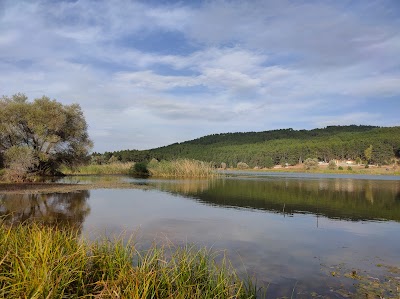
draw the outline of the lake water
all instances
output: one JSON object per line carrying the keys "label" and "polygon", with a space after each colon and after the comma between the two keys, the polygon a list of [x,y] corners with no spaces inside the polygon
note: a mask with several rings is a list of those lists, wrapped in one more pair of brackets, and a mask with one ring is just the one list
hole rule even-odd
{"label": "lake water", "polygon": [[[55,222],[81,227],[83,235],[90,238],[99,235],[134,234],[139,246],[145,247],[154,242],[172,242],[176,244],[194,243],[199,246],[212,247],[217,250],[225,250],[232,263],[242,274],[246,273],[257,279],[259,286],[267,287],[266,292],[268,299],[283,296],[298,298],[310,298],[312,292],[331,298],[345,298],[342,289],[353,290],[354,281],[339,274],[340,270],[347,271],[355,270],[375,278],[382,278],[386,268],[381,265],[400,266],[400,178],[386,176],[370,177],[359,176],[247,173],[241,172],[228,177],[209,180],[178,180],[138,179],[116,176],[108,179],[147,185],[150,189],[103,189],[61,194],[35,195],[0,195],[0,214],[13,213],[14,220],[25,220],[33,217],[49,223]],[[106,179],[97,177],[70,177],[63,181],[85,183]]]}

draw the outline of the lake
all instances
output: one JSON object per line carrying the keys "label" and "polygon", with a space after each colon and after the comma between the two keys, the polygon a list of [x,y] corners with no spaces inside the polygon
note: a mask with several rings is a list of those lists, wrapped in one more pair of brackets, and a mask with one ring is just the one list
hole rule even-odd
{"label": "lake", "polygon": [[225,177],[208,180],[164,179],[137,179],[123,176],[101,177],[68,177],[61,180],[66,183],[89,183],[101,180],[113,180],[148,186],[148,189],[101,189],[68,193],[44,194],[0,194],[0,214],[12,215],[16,222],[32,218],[45,222],[80,227],[84,237],[91,238],[101,235],[134,234],[137,245],[144,248],[155,242],[171,242],[175,244],[193,243],[199,246],[211,247],[217,250],[225,250],[232,263],[241,274],[247,274],[256,279],[258,286],[263,286],[268,298],[284,297],[305,298],[318,295],[333,298],[346,298],[346,289],[355,292],[354,280],[343,275],[352,271],[382,280],[389,265],[400,267],[400,177],[274,173],[234,172]]}

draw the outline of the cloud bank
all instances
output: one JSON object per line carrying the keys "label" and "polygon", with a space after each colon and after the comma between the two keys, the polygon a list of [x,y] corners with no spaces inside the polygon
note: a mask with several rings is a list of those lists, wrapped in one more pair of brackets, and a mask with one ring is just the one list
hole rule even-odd
{"label": "cloud bank", "polygon": [[232,1],[177,2],[171,1],[98,1],[90,0],[68,1],[19,1],[5,0],[0,2],[0,93],[8,95],[23,91],[31,98],[47,95],[64,103],[78,102],[83,108],[96,151],[151,148],[215,133],[238,131],[254,131],[284,128],[306,129],[336,124],[350,124],[399,125],[398,114],[400,106],[400,7],[398,1]]}

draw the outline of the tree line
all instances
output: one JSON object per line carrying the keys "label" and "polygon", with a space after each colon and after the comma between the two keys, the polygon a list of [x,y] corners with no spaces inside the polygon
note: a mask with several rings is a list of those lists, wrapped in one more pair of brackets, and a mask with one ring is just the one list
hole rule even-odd
{"label": "tree line", "polygon": [[102,164],[111,161],[117,161],[126,162],[130,161],[141,162],[153,159],[162,160],[170,160],[185,158],[213,162],[218,166],[223,162],[229,167],[235,167],[239,162],[243,162],[252,167],[272,167],[276,165],[293,165],[302,163],[309,158],[317,159],[321,161],[328,162],[334,159],[341,160],[354,160],[360,163],[387,164],[393,163],[400,155],[400,127],[384,127],[352,125],[348,126],[329,126],[325,128],[309,130],[299,130],[287,129],[259,132],[214,134],[189,141],[148,150],[125,150],[101,153],[92,153],[92,163]]}

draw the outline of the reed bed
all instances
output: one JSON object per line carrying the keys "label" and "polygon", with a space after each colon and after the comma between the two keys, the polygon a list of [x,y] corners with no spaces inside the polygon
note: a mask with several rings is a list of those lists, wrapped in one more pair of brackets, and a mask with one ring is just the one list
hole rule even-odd
{"label": "reed bed", "polygon": [[66,168],[61,169],[61,172],[66,175],[105,175],[124,174],[128,174],[130,169],[134,163],[132,162],[120,163],[122,162],[113,163],[100,165],[83,165],[78,167],[74,169]]}
{"label": "reed bed", "polygon": [[190,246],[183,247],[159,246],[155,245],[146,251],[139,251],[131,241],[127,243],[119,239],[112,242],[105,240],[90,243],[79,238],[78,232],[42,226],[33,223],[10,226],[0,222],[0,298],[172,298],[256,298],[256,291],[251,282],[243,282],[224,257],[218,264],[215,260],[219,257],[215,252]]}
{"label": "reed bed", "polygon": [[218,174],[213,167],[211,163],[196,160],[186,159],[180,159],[172,161],[162,161],[155,163],[149,163],[148,168],[152,176],[159,177],[175,177],[198,178],[202,178],[218,176]]}

